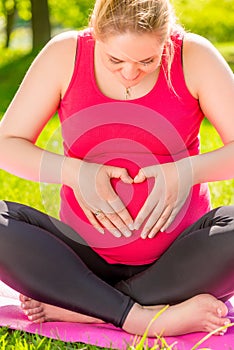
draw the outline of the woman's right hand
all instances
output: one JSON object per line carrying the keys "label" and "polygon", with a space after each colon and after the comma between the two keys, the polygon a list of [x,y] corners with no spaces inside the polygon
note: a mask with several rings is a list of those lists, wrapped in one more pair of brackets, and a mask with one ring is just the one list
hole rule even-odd
{"label": "woman's right hand", "polygon": [[100,232],[104,234],[104,228],[108,229],[115,237],[122,237],[120,236],[130,237],[133,229],[133,220],[130,215],[124,204],[114,190],[111,183],[111,178],[117,178],[126,183],[130,184],[134,181],[129,175],[125,168],[111,166],[94,163],[90,163],[85,161],[80,161],[77,177],[77,180],[73,184],[72,188],[79,204],[92,225]]}

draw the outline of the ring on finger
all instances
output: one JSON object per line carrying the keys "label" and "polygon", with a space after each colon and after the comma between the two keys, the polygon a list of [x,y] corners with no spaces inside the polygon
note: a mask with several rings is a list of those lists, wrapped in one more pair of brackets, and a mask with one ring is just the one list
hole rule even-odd
{"label": "ring on finger", "polygon": [[103,212],[102,211],[98,209],[98,211],[97,209],[94,213],[95,216],[101,215],[99,214],[103,214]]}

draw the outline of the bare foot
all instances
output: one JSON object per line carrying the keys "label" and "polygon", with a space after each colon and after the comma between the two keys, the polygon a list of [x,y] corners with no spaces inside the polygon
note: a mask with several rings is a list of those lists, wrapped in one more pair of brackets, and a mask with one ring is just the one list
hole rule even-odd
{"label": "bare foot", "polygon": [[[161,334],[164,336],[173,336],[195,332],[211,332],[231,322],[226,318],[228,311],[225,304],[209,294],[201,294],[179,304],[171,306],[162,313],[152,324],[148,332],[148,336],[155,336],[155,334]],[[138,304],[134,304],[127,317],[122,328],[127,332],[135,334],[142,335],[150,322],[156,314],[163,306],[148,308],[143,307]],[[220,335],[225,333],[225,331],[220,331],[215,334]]]}
{"label": "bare foot", "polygon": [[88,323],[104,323],[104,321],[88,316],[57,307],[49,304],[42,303],[20,294],[19,298],[21,302],[21,308],[26,316],[27,316],[29,320],[35,323],[39,323],[53,321],[71,322]]}

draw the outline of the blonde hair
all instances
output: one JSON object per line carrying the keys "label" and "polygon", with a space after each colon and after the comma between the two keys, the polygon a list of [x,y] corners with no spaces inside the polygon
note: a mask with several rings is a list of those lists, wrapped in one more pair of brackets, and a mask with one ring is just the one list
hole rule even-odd
{"label": "blonde hair", "polygon": [[127,32],[135,32],[139,33],[152,32],[157,32],[162,34],[162,37],[168,34],[168,31],[174,21],[174,13],[168,0],[96,0],[90,23],[93,28],[95,37],[103,40],[107,36],[126,33]]}
{"label": "blonde hair", "polygon": [[177,27],[175,14],[169,0],[96,0],[90,22],[90,28],[92,26],[94,38],[98,39],[103,41],[110,36],[130,32],[142,34],[147,33],[155,33],[157,36],[160,43],[165,43],[166,73],[167,79],[170,87],[172,87],[171,80],[171,67],[174,55],[174,46],[171,40],[171,34]]}

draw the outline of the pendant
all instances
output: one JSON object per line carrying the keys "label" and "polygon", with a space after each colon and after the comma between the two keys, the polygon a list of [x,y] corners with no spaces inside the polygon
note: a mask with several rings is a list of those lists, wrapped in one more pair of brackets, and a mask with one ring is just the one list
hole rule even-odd
{"label": "pendant", "polygon": [[131,88],[129,87],[125,89],[125,100],[128,100],[131,96]]}

